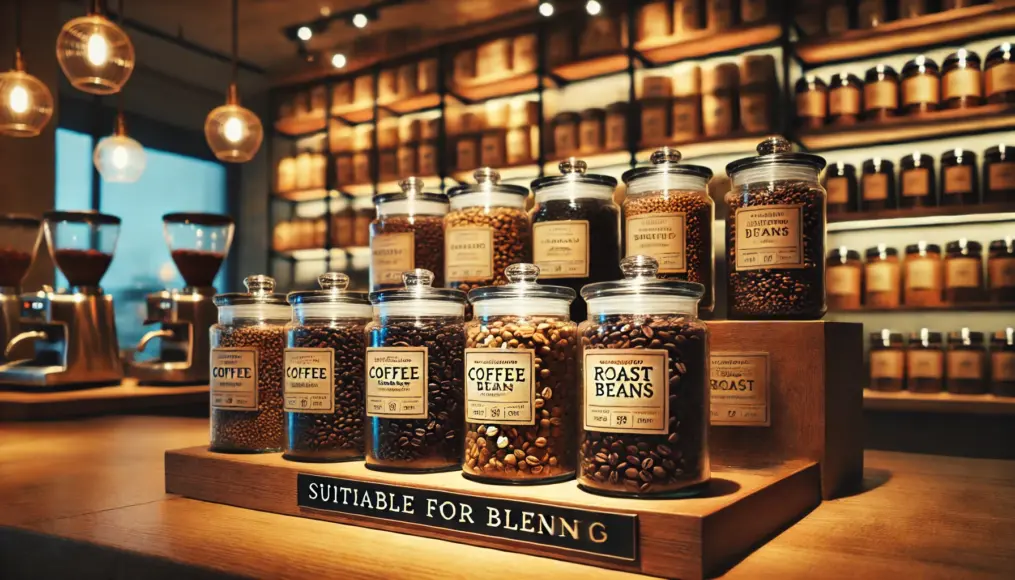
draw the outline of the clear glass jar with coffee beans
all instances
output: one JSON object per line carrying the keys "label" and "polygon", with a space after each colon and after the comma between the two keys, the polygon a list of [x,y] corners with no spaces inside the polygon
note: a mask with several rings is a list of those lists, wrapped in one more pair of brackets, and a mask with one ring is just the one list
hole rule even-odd
{"label": "clear glass jar with coffee beans", "polygon": [[475,287],[506,284],[505,269],[512,263],[529,261],[531,252],[531,235],[529,219],[524,207],[529,191],[523,187],[499,183],[500,175],[491,168],[480,168],[473,173],[476,183],[454,187],[448,193],[450,210],[445,219],[445,281],[447,286],[466,292]]}
{"label": "clear glass jar with coffee beans", "polygon": [[707,437],[709,417],[709,333],[705,324],[697,318],[696,309],[705,287],[693,282],[657,279],[658,262],[647,256],[628,256],[621,265],[625,278],[618,281],[590,284],[581,291],[588,304],[590,318],[579,325],[582,397],[579,444],[579,487],[593,493],[633,497],[673,497],[695,495],[702,492],[710,477]]}
{"label": "clear glass jar with coffee beans", "polygon": [[818,319],[825,314],[825,266],[826,206],[825,193],[818,181],[818,174],[825,165],[825,159],[811,154],[790,152],[790,143],[782,137],[771,137],[758,146],[759,155],[735,161],[726,167],[732,182],[732,190],[724,196],[730,212],[726,225],[727,264],[729,269],[727,297],[729,318],[734,319]]}
{"label": "clear glass jar with coffee beans", "polygon": [[364,361],[366,345],[365,329],[372,317],[372,307],[365,293],[348,291],[349,277],[341,273],[329,272],[318,277],[321,290],[293,292],[287,298],[292,307],[292,320],[287,326],[287,347],[285,351],[283,392],[284,400],[286,443],[283,458],[296,461],[329,462],[362,459],[364,455]]}
{"label": "clear glass jar with coffee beans", "polygon": [[286,342],[285,324],[289,321],[290,311],[284,295],[274,293],[275,281],[269,276],[255,275],[243,280],[248,292],[217,294],[213,300],[218,309],[218,323],[211,326],[210,429],[210,450],[219,452],[258,453],[281,451],[284,445],[283,418],[283,361]]}
{"label": "clear glass jar with coffee beans", "polygon": [[366,416],[366,467],[382,471],[417,472],[451,471],[459,469],[463,453],[464,422],[463,362],[465,343],[465,293],[455,289],[433,288],[434,274],[423,268],[403,273],[403,288],[374,292],[369,295],[374,308],[374,318],[367,327],[367,344],[365,368]]}
{"label": "clear glass jar with coffee beans", "polygon": [[664,147],[654,152],[651,157],[652,166],[626,171],[622,177],[628,189],[623,203],[625,255],[650,255],[659,263],[659,274],[662,278],[687,280],[705,285],[705,293],[699,305],[699,312],[711,313],[714,308],[714,254],[713,243],[714,203],[708,192],[708,182],[713,173],[708,167],[680,163],[681,155],[679,151]]}
{"label": "clear glass jar with coffee beans", "polygon": [[449,209],[447,197],[443,193],[425,192],[423,182],[414,176],[399,182],[400,192],[379,194],[373,197],[376,208],[376,217],[370,225],[371,262],[370,266],[371,290],[377,290],[401,287],[402,273],[418,267],[435,272],[437,277],[435,284],[443,287],[444,265],[444,218]]}
{"label": "clear glass jar with coffee beans", "polygon": [[513,264],[507,268],[508,285],[483,287],[470,291],[469,298],[474,310],[474,319],[467,324],[465,359],[466,438],[463,473],[466,478],[491,483],[537,484],[573,479],[576,470],[577,348],[577,326],[569,317],[569,305],[575,298],[575,291],[566,287],[536,284],[539,268],[531,264]]}

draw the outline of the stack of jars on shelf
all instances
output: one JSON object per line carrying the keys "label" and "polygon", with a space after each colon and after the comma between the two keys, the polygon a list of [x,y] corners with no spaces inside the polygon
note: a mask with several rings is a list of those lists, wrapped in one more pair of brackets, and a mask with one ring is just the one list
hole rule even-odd
{"label": "stack of jars on shelf", "polygon": [[1015,329],[1008,327],[990,335],[965,328],[947,334],[946,339],[942,333],[925,328],[910,334],[907,341],[904,334],[886,330],[870,334],[869,371],[871,390],[894,392],[905,390],[916,393],[939,393],[945,391],[958,394],[985,394],[989,392],[999,396],[1015,397]]}
{"label": "stack of jars on shelf", "polygon": [[903,257],[897,249],[882,244],[866,249],[863,261],[859,252],[842,247],[831,250],[827,257],[826,282],[828,306],[833,310],[880,309],[894,309],[900,306],[923,307],[965,306],[983,304],[1015,304],[1015,243],[1012,238],[991,241],[985,258],[982,243],[963,239],[947,242],[943,253],[941,246],[923,241],[906,246]]}
{"label": "stack of jars on shelf", "polygon": [[340,189],[353,185],[369,184],[374,182],[372,153],[375,129],[373,125],[359,125],[352,127],[334,121],[329,129],[329,149],[334,154],[336,187]]}
{"label": "stack of jars on shelf", "polygon": [[987,0],[944,0],[937,2],[926,0],[858,0],[810,0],[798,3],[795,9],[795,21],[799,30],[806,36],[838,35],[851,29],[872,29],[894,21],[911,19],[939,12],[946,12],[969,7],[978,4],[988,4]]}
{"label": "stack of jars on shelf", "polygon": [[282,195],[293,192],[317,189],[322,189],[326,187],[326,173],[327,159],[323,153],[305,151],[293,157],[285,157],[278,162],[277,173],[276,193]]}
{"label": "stack of jars on shelf", "polygon": [[[534,163],[538,155],[539,124],[538,119],[538,102],[522,98],[490,101],[480,106],[451,108],[448,113],[447,131],[450,138],[449,158],[453,159],[452,166],[458,171],[470,171],[482,166],[512,166]],[[573,137],[577,143],[577,134]],[[431,173],[418,172],[427,175]]]}
{"label": "stack of jars on shelf", "polygon": [[273,230],[272,248],[276,251],[283,252],[298,250],[321,248],[325,247],[327,240],[327,222],[324,216],[309,218],[296,218],[289,220],[283,220],[277,223]]}

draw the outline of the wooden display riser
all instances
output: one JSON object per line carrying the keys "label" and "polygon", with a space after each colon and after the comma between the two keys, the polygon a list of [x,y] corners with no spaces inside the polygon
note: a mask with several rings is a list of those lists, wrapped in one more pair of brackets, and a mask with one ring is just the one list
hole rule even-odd
{"label": "wooden display riser", "polygon": [[[538,486],[485,485],[464,479],[459,472],[416,475],[384,473],[366,469],[363,463],[313,464],[285,461],[279,454],[233,455],[209,452],[204,446],[166,452],[166,492],[196,499],[256,510],[430,537],[657,576],[695,578],[716,574],[804,515],[821,502],[820,475],[816,462],[796,460],[761,470],[715,469],[708,489],[701,498],[642,500],[596,496],[579,490],[574,481]],[[366,493],[372,500],[369,508],[361,501]],[[322,501],[326,489],[336,500]]]}
{"label": "wooden display riser", "polygon": [[209,387],[204,385],[160,386],[140,386],[134,379],[125,379],[120,385],[61,391],[0,390],[0,420],[22,421],[27,420],[44,420],[134,412],[145,412],[175,408],[207,406],[209,399]]}

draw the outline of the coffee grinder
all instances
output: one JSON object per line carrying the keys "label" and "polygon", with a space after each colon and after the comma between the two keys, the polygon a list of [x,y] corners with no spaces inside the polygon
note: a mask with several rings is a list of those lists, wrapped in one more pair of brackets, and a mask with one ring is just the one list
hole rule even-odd
{"label": "coffee grinder", "polygon": [[162,291],[147,295],[147,314],[145,325],[159,325],[144,335],[137,347],[137,352],[143,352],[148,343],[155,338],[160,338],[159,357],[149,361],[137,361],[130,363],[128,372],[143,384],[190,384],[207,383],[209,375],[209,329],[217,320],[217,309],[213,303],[213,297],[217,292],[212,284],[229,250],[234,230],[233,220],[225,215],[197,213],[174,213],[163,216],[164,235],[173,259],[185,283],[183,290]]}
{"label": "coffee grinder", "polygon": [[[35,258],[41,239],[41,221],[29,216],[5,214],[0,216],[0,345],[6,346],[10,340],[20,332],[21,303],[21,284]],[[27,344],[11,353],[11,359],[29,357]],[[9,359],[0,351],[0,364]]]}
{"label": "coffee grinder", "polygon": [[112,297],[104,293],[99,284],[112,261],[120,229],[121,219],[115,216],[94,212],[54,211],[43,214],[44,232],[52,259],[68,281],[70,289],[57,292],[49,288],[21,296],[21,331],[7,342],[5,352],[9,357],[20,344],[31,343],[35,351],[26,358],[12,361],[0,366],[0,383],[30,387],[96,386],[120,382],[123,375],[118,346]]}

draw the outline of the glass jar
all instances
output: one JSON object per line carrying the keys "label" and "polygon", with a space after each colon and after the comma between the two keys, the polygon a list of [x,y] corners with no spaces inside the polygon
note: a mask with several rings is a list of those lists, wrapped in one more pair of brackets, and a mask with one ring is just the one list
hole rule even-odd
{"label": "glass jar", "polygon": [[901,302],[901,272],[898,251],[883,244],[867,249],[865,253],[866,259],[864,270],[864,303],[866,307],[878,309],[890,309],[897,308]]}
{"label": "glass jar", "polygon": [[673,142],[682,142],[691,141],[701,136],[703,132],[702,125],[702,77],[701,68],[697,65],[689,65],[680,69],[679,73],[674,76],[674,92],[671,108],[671,138]]}
{"label": "glass jar", "polygon": [[210,450],[218,452],[247,453],[281,452],[284,444],[283,417],[283,355],[286,343],[285,324],[289,321],[290,312],[284,295],[274,293],[275,281],[269,276],[255,275],[244,279],[247,292],[218,294],[213,298],[218,310],[218,323],[211,326],[210,429]]}
{"label": "glass jar", "polygon": [[898,74],[892,67],[884,64],[879,64],[866,71],[864,79],[864,119],[869,120],[884,120],[896,116],[899,105],[899,98],[900,82]]}
{"label": "glass jar", "polygon": [[919,115],[937,110],[940,98],[940,83],[938,65],[923,54],[906,63],[902,71],[902,84],[901,88],[902,100],[902,110],[905,115]]}
{"label": "glass jar", "polygon": [[940,246],[922,241],[906,246],[906,258],[904,266],[904,302],[907,306],[930,307],[940,306],[942,302],[943,268]]}
{"label": "glass jar", "polygon": [[426,269],[415,269],[403,274],[404,288],[370,293],[370,300],[374,307],[374,319],[367,325],[366,374],[366,467],[380,471],[417,472],[453,471],[460,468],[464,443],[464,421],[463,362],[465,343],[465,294],[459,290],[433,288],[434,274]]}
{"label": "glass jar", "polygon": [[741,159],[726,166],[733,188],[724,196],[729,209],[726,230],[727,263],[729,270],[727,295],[729,319],[819,319],[825,314],[825,242],[826,232],[825,193],[818,181],[818,174],[825,165],[824,159],[815,155],[790,152],[790,143],[782,137],[772,137],[758,145],[758,156]]}
{"label": "glass jar", "polygon": [[832,125],[853,125],[859,121],[861,113],[861,107],[862,83],[859,78],[852,74],[843,73],[834,75],[831,79],[829,89],[829,120]]}
{"label": "glass jar", "polygon": [[796,113],[799,126],[805,128],[820,128],[825,125],[828,105],[828,89],[824,81],[815,75],[806,75],[798,80],[795,86]]}
{"label": "glass jar", "polygon": [[831,214],[838,214],[856,211],[858,204],[858,185],[854,166],[839,161],[828,166],[825,172],[824,186],[827,193],[827,211]]}
{"label": "glass jar", "polygon": [[959,331],[948,333],[946,356],[946,366],[947,390],[952,393],[961,394],[985,394],[987,390],[986,370],[987,360],[987,352],[984,332],[972,332],[967,328],[963,328]]}
{"label": "glass jar", "polygon": [[350,279],[346,274],[330,272],[319,276],[320,290],[293,292],[288,295],[288,301],[292,306],[292,320],[287,326],[287,347],[284,354],[283,403],[286,439],[284,459],[312,462],[330,462],[362,459],[364,455],[364,382],[365,330],[372,317],[372,309],[366,293],[347,291]]}
{"label": "glass jar", "polygon": [[988,279],[990,299],[992,302],[1009,303],[1015,303],[1015,238],[1008,238],[991,241],[988,252]]}
{"label": "glass jar", "polygon": [[987,102],[992,104],[1005,103],[1015,103],[1015,62],[1012,62],[1012,43],[1006,42],[994,48],[989,52],[984,65],[984,91]]}
{"label": "glass jar", "polygon": [[876,157],[863,162],[861,184],[861,211],[876,211],[897,208],[896,181],[894,165],[891,161]]}
{"label": "glass jar", "polygon": [[579,133],[579,151],[583,153],[600,153],[604,151],[604,125],[606,112],[603,109],[595,108],[583,110],[580,116]]}
{"label": "glass jar", "polygon": [[509,264],[528,260],[531,249],[531,236],[529,220],[524,205],[529,192],[522,186],[500,184],[500,174],[487,167],[476,170],[473,175],[477,184],[465,184],[452,188],[448,193],[451,209],[445,218],[445,279],[447,287],[456,288],[465,292],[475,287],[506,284],[505,270]]}
{"label": "glass jar", "polygon": [[928,207],[937,205],[934,169],[934,160],[931,155],[915,152],[902,158],[901,162],[900,177],[901,185],[899,199],[900,208]]}
{"label": "glass jar", "polygon": [[719,137],[729,135],[735,131],[739,125],[739,86],[739,67],[734,63],[725,63],[703,70],[702,75],[702,127],[704,135],[710,137]]}
{"label": "glass jar", "polygon": [[462,473],[466,478],[489,483],[548,483],[573,479],[576,468],[577,373],[577,324],[569,319],[569,305],[576,297],[571,288],[536,284],[539,268],[531,264],[514,264],[507,267],[508,284],[474,289],[468,294],[474,309],[474,318],[466,325],[465,378],[466,439]]}
{"label": "glass jar", "polygon": [[992,391],[996,396],[1015,397],[1015,328],[1009,327],[993,334],[991,342],[991,375]]}
{"label": "glass jar", "polygon": [[634,497],[689,496],[702,492],[710,477],[707,437],[709,417],[709,331],[696,316],[696,304],[705,290],[699,283],[656,279],[658,263],[648,256],[628,256],[622,261],[623,280],[586,285],[581,294],[589,304],[589,319],[579,324],[582,392],[578,484],[581,489],[598,494]]}
{"label": "glass jar", "polygon": [[826,299],[829,310],[855,310],[861,307],[861,286],[863,266],[858,252],[844,247],[839,247],[829,252],[826,262]]}
{"label": "glass jar", "polygon": [[976,168],[976,155],[972,151],[961,149],[955,149],[944,152],[941,159],[941,177],[940,181],[941,205],[971,205],[979,203],[979,192]]}
{"label": "glass jar", "polygon": [[620,151],[626,149],[628,141],[629,103],[625,101],[611,104],[606,108],[606,114],[604,127],[605,139],[605,151]]}
{"label": "glass jar", "polygon": [[[587,283],[619,278],[619,264],[621,252],[621,236],[620,209],[612,198],[618,181],[613,177],[586,173],[587,166],[584,161],[572,158],[559,163],[561,175],[544,177],[534,180],[531,185],[536,205],[531,209],[533,261],[540,269],[542,279],[548,279],[577,291]],[[571,306],[571,320],[584,320],[586,311],[584,302],[575,300]]]}
{"label": "glass jar", "polygon": [[938,393],[944,390],[944,373],[945,367],[941,332],[933,332],[925,327],[918,332],[910,334],[906,358],[907,389],[912,392],[919,393]]}
{"label": "glass jar", "polygon": [[979,56],[974,52],[962,48],[947,56],[942,66],[941,104],[943,109],[952,109],[976,107],[982,105],[982,74],[980,68],[981,62]]}
{"label": "glass jar", "polygon": [[983,174],[983,191],[984,203],[1006,202],[1015,201],[1015,147],[1007,146],[1002,144],[988,148],[984,153]]}
{"label": "glass jar", "polygon": [[664,147],[654,152],[651,157],[652,166],[628,170],[622,177],[628,189],[623,203],[625,255],[649,255],[658,261],[660,278],[687,280],[703,284],[706,290],[699,305],[701,311],[711,313],[714,308],[714,255],[712,233],[714,218],[714,203],[708,191],[708,182],[713,172],[704,166],[680,164],[681,156],[679,151]]}
{"label": "glass jar", "polygon": [[368,247],[370,243],[370,234],[371,224],[376,217],[376,210],[372,199],[368,196],[356,196],[351,203],[354,214],[352,245],[356,247]]}
{"label": "glass jar", "polygon": [[888,6],[887,0],[858,0],[856,3],[857,17],[857,24],[859,29],[868,29],[875,28],[884,24],[889,21]]}
{"label": "glass jar", "polygon": [[436,286],[443,286],[444,261],[444,219],[449,207],[447,196],[441,193],[423,192],[424,183],[418,178],[411,177],[399,182],[401,192],[380,194],[373,197],[377,216],[371,224],[370,231],[371,265],[370,272],[372,290],[400,287],[403,272],[419,267],[437,273]]}
{"label": "glass jar", "polygon": [[553,152],[556,157],[566,157],[573,154],[578,151],[579,142],[578,138],[580,119],[580,114],[573,112],[563,112],[555,116],[552,121],[553,129],[553,141],[554,145]]}
{"label": "glass jar", "polygon": [[355,212],[352,208],[351,202],[343,198],[338,198],[330,201],[331,207],[330,242],[332,248],[344,248],[353,245]]}
{"label": "glass jar", "polygon": [[966,304],[984,301],[984,296],[982,246],[979,242],[971,241],[964,238],[955,241],[947,242],[945,250],[944,271],[945,302],[953,304]]}
{"label": "glass jar", "polygon": [[905,385],[906,347],[904,336],[900,333],[893,333],[885,329],[881,331],[870,334],[869,353],[869,388],[874,391],[891,392],[902,391]]}

